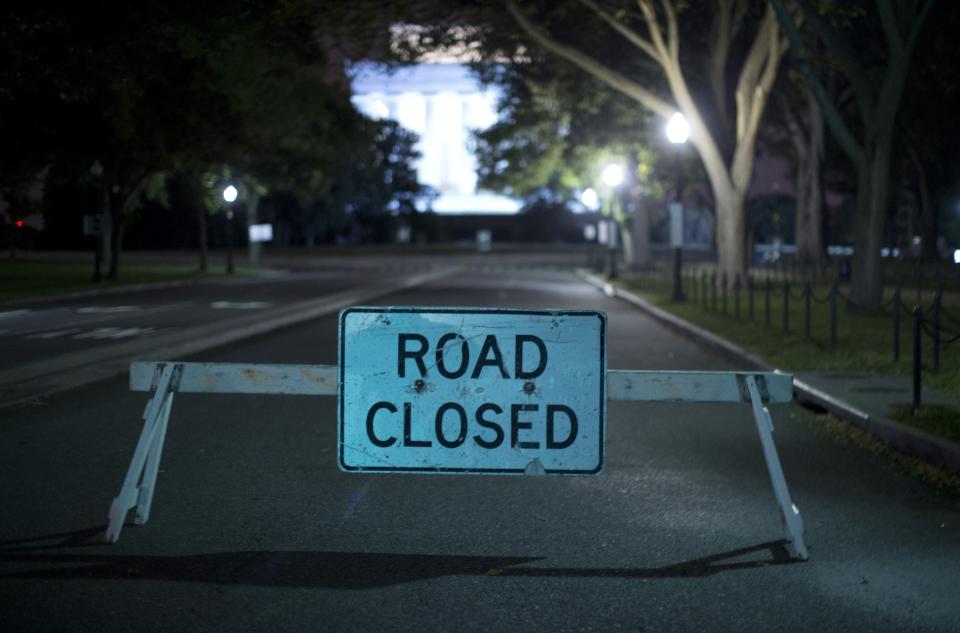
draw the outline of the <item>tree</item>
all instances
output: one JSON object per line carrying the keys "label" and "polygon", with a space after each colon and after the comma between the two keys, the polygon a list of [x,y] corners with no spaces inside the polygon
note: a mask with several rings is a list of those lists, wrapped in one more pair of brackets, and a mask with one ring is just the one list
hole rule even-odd
{"label": "tree", "polygon": [[[316,34],[325,16],[311,0],[251,0],[239,11],[235,3],[216,0],[212,3],[160,3],[142,7],[120,2],[97,5],[43,4],[5,8],[0,16],[0,49],[6,62],[0,73],[0,131],[18,143],[4,146],[5,158],[34,174],[53,162],[79,179],[95,180],[102,191],[102,210],[112,219],[110,277],[117,276],[124,226],[145,196],[157,191],[157,182],[174,172],[194,183],[202,245],[207,211],[200,182],[209,174],[229,169],[244,174],[252,192],[265,184],[317,181],[328,182],[339,151],[350,140],[337,124],[342,112],[353,112],[345,91],[329,89],[325,58]],[[5,168],[1,180],[13,183],[15,173]]]}
{"label": "tree", "polygon": [[616,205],[616,219],[621,226],[625,246],[624,253],[629,264],[644,266],[650,262],[648,209],[641,202],[640,190],[652,188],[653,163],[649,125],[638,123],[638,114],[633,102],[621,93],[612,90],[568,64],[550,58],[502,67],[478,64],[485,82],[498,84],[505,91],[499,107],[500,121],[476,135],[478,167],[481,187],[537,201],[549,190],[551,196],[570,201],[584,189],[597,187],[601,169],[610,162],[625,163],[625,184],[618,188],[623,203]]}
{"label": "tree", "polygon": [[[811,55],[801,35],[799,18],[789,11],[785,0],[769,0],[793,48],[798,68],[804,75],[823,112],[827,126],[856,170],[857,182],[855,229],[851,296],[854,303],[864,308],[877,309],[881,305],[883,285],[880,255],[884,226],[890,203],[891,154],[897,113],[908,74],[912,52],[933,0],[904,0],[895,4],[890,0],[876,0],[876,13],[868,11],[864,2],[850,3],[822,2],[817,6],[806,0],[796,0],[803,9],[802,21],[837,60],[840,70],[852,87],[856,106],[851,114],[840,111],[823,84]],[[864,35],[863,46],[851,41],[854,32]],[[882,41],[886,49],[880,52],[873,44]],[[843,21],[850,27],[843,29]]]}
{"label": "tree", "polygon": [[[653,61],[660,70],[675,104],[636,80],[618,71],[609,60],[600,60],[552,36],[546,29],[533,23],[535,18],[508,0],[507,9],[519,25],[535,42],[635,100],[643,107],[666,119],[679,109],[691,126],[691,139],[704,165],[715,200],[718,232],[717,241],[721,268],[731,279],[746,272],[746,253],[744,200],[751,181],[758,128],[786,46],[772,9],[768,6],[756,21],[741,61],[732,93],[728,87],[727,68],[737,44],[737,37],[750,16],[750,2],[738,0],[718,0],[713,7],[708,48],[710,97],[689,83],[690,63],[681,54],[681,9],[686,4],[665,0],[657,4],[651,0],[638,0],[640,15],[635,17],[619,5],[609,9],[591,0],[578,0],[591,16],[633,45],[636,53]],[[731,143],[725,143],[724,132],[729,128],[728,103],[734,103],[735,121]],[[691,10],[684,17],[693,23],[698,13]]]}
{"label": "tree", "polygon": [[937,250],[940,239],[960,245],[960,229],[949,234],[952,227],[960,228],[960,217],[955,204],[960,183],[960,128],[952,123],[956,116],[956,105],[960,100],[960,79],[957,75],[958,56],[955,33],[960,32],[960,13],[953,4],[941,2],[934,7],[928,19],[936,28],[928,29],[916,44],[911,71],[898,114],[897,129],[902,131],[893,154],[900,157],[900,171],[913,211],[914,236],[918,233],[922,236],[923,257],[934,260],[944,255]]}
{"label": "tree", "polygon": [[825,211],[824,167],[825,135],[822,112],[819,103],[796,72],[782,73],[773,96],[771,117],[765,141],[778,153],[788,158],[794,171],[795,207],[794,243],[796,247],[796,258],[802,263],[808,264],[821,262],[826,255],[824,235]]}

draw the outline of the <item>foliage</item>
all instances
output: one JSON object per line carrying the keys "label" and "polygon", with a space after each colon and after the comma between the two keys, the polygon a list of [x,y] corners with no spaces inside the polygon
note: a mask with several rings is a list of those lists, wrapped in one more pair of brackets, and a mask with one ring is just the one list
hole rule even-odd
{"label": "foliage", "polygon": [[161,180],[177,186],[176,198],[202,214],[221,209],[220,188],[229,179],[251,200],[269,191],[286,192],[303,208],[334,199],[333,188],[350,169],[371,170],[352,190],[369,196],[360,203],[365,214],[383,213],[388,200],[396,198],[405,209],[418,189],[410,164],[412,140],[393,128],[363,119],[351,105],[345,85],[335,85],[342,73],[321,46],[320,31],[333,32],[346,17],[340,3],[320,6],[310,0],[246,0],[240,4],[216,0],[206,3],[156,3],[147,5],[113,2],[96,4],[42,3],[0,9],[0,54],[6,61],[0,72],[0,131],[6,142],[0,157],[0,192],[7,198],[18,195],[52,164],[57,187],[77,193],[85,201],[48,212],[67,216],[61,226],[79,227],[79,215],[103,208],[115,215],[117,252],[123,229],[146,199],[163,204]]}

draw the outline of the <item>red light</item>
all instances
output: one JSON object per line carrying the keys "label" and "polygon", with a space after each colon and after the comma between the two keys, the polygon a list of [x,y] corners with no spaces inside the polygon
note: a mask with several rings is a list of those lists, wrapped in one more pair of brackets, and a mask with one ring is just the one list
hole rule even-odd
{"label": "red light", "polygon": [[15,223],[16,227],[19,228],[23,228],[24,224],[24,221],[22,220],[17,220]]}

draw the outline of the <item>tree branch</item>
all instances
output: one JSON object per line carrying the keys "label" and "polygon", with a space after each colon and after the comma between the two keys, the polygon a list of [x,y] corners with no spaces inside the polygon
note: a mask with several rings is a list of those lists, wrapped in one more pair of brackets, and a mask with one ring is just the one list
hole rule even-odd
{"label": "tree branch", "polygon": [[855,165],[861,165],[865,159],[864,149],[857,140],[832,101],[823,85],[811,66],[809,60],[809,53],[804,45],[795,21],[782,0],[768,0],[776,13],[780,24],[793,50],[793,55],[798,67],[806,79],[811,90],[820,104],[826,121],[841,147]]}
{"label": "tree branch", "polygon": [[876,2],[883,32],[888,45],[892,54],[896,55],[902,53],[904,45],[902,35],[899,30],[893,8],[889,0],[876,0]]}
{"label": "tree branch", "polygon": [[827,21],[820,17],[815,8],[811,7],[808,0],[798,0],[798,4],[802,6],[807,23],[813,28],[817,35],[829,49],[840,57],[846,67],[848,78],[853,86],[856,99],[862,117],[865,122],[870,120],[876,99],[868,74],[856,53],[851,47],[848,40],[840,35]]}
{"label": "tree branch", "polygon": [[934,4],[934,0],[926,0],[917,15],[907,38],[907,44],[908,48],[912,48],[919,33],[926,19],[929,12]]}
{"label": "tree branch", "polygon": [[583,5],[590,9],[615,30],[630,42],[645,52],[646,54],[659,63],[663,63],[654,45],[648,40],[647,40],[602,9],[592,0],[577,0]]}
{"label": "tree branch", "polygon": [[642,11],[649,30],[652,42],[664,60],[670,59],[670,53],[663,39],[663,35],[659,21],[654,8],[649,0],[637,0]]}
{"label": "tree branch", "polygon": [[543,47],[576,65],[593,76],[637,101],[646,108],[664,117],[669,117],[675,112],[676,108],[636,82],[601,64],[578,50],[555,41],[546,33],[532,24],[513,1],[507,0],[506,5],[508,11],[521,28]]}

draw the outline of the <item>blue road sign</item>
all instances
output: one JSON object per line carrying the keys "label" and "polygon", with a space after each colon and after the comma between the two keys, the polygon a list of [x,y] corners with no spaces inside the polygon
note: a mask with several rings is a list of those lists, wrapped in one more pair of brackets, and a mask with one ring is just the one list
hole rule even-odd
{"label": "blue road sign", "polygon": [[356,472],[474,473],[487,474],[597,474],[603,463],[606,386],[606,317],[603,312],[465,308],[386,308],[358,307],[341,311],[339,337],[339,464],[342,470]]}

